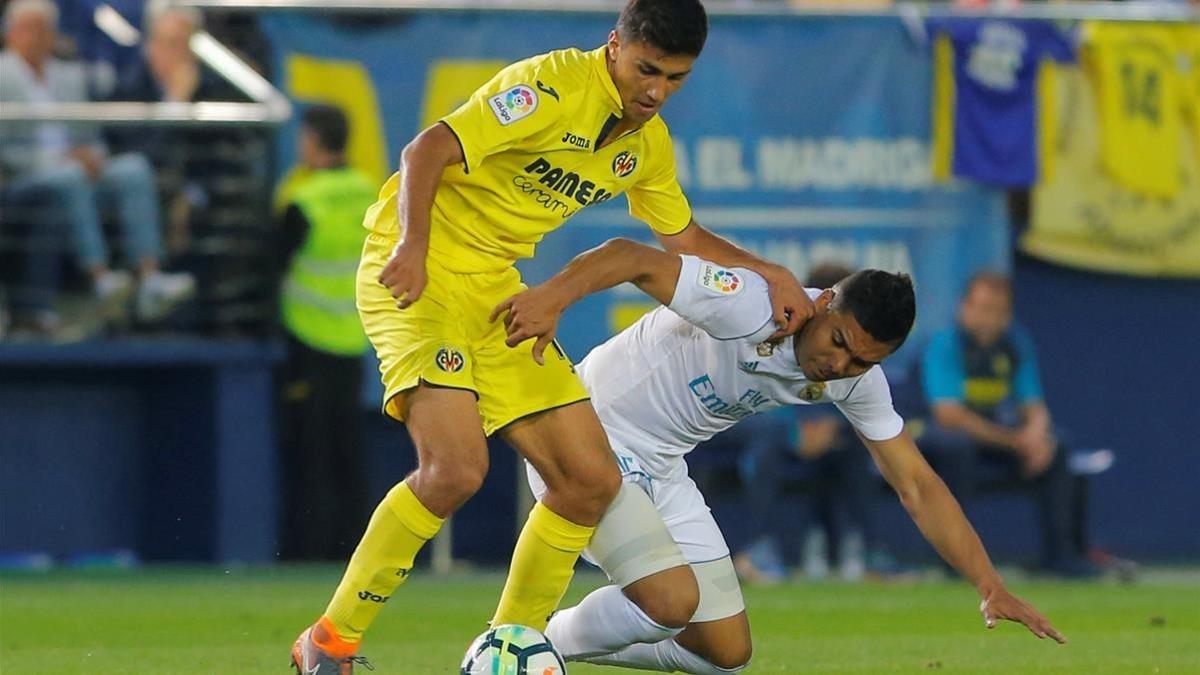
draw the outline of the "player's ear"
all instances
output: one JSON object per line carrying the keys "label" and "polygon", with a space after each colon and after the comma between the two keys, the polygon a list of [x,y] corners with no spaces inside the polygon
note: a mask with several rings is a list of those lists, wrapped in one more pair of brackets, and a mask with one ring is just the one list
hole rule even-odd
{"label": "player's ear", "polygon": [[829,288],[831,289],[826,289],[818,296],[814,302],[815,307],[819,311],[829,311],[836,294],[835,289]]}
{"label": "player's ear", "polygon": [[618,32],[614,29],[609,34],[607,43],[608,49],[607,53],[609,60],[615,62],[617,57],[617,52],[620,47],[620,42]]}

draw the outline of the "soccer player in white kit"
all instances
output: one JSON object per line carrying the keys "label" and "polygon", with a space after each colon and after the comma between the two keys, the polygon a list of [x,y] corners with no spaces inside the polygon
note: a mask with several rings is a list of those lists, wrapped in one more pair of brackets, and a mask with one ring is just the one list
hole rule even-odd
{"label": "soccer player in white kit", "polygon": [[[591,352],[577,367],[618,459],[624,480],[643,489],[624,491],[601,520],[586,553],[614,582],[552,617],[546,634],[566,659],[662,671],[713,674],[737,672],[747,665],[751,652],[749,623],[726,543],[683,459],[697,445],[749,415],[787,405],[833,403],[848,419],[925,537],[979,592],[986,626],[992,628],[999,618],[1020,622],[1038,637],[1066,641],[1034,607],[1008,592],[960,507],[903,430],[903,421],[893,408],[888,383],[879,363],[905,341],[915,317],[915,301],[909,277],[866,269],[825,290],[808,289],[817,311],[797,334],[774,344],[766,341],[775,331],[766,281],[750,270],[724,268],[691,256],[680,256],[618,238],[579,256],[551,280],[506,300],[493,315],[506,311],[510,346],[535,335],[552,335],[560,311],[585,295],[629,281],[663,304]],[[546,489],[531,467],[528,475],[535,494]]]}

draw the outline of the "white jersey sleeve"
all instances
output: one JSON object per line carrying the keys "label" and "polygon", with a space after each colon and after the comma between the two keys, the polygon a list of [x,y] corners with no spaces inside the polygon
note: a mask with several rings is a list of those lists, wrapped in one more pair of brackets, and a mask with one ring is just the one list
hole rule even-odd
{"label": "white jersey sleeve", "polygon": [[860,377],[844,399],[835,401],[835,404],[855,429],[868,439],[874,441],[890,440],[900,434],[903,428],[903,419],[895,412],[892,402],[890,388],[882,369],[877,364]]}
{"label": "white jersey sleeve", "polygon": [[692,256],[684,255],[674,294],[669,309],[690,323],[702,329],[712,337],[719,340],[745,339],[754,342],[761,342],[770,336],[775,330],[767,283],[761,276],[751,270],[740,268],[725,268]]}

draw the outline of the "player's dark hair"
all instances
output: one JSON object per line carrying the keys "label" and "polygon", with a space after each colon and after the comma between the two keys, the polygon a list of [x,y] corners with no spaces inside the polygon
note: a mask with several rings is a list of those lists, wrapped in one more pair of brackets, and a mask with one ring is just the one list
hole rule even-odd
{"label": "player's dark hair", "polygon": [[899,349],[910,332],[915,319],[915,295],[911,276],[901,273],[892,273],[876,269],[865,269],[854,273],[837,284],[832,307],[838,311],[849,311],[863,329],[877,341]]}
{"label": "player's dark hair", "polygon": [[326,151],[336,153],[344,153],[347,144],[349,132],[349,124],[345,115],[338,107],[322,104],[316,104],[307,108],[303,115],[302,124],[314,133],[320,146]]}
{"label": "player's dark hair", "polygon": [[704,47],[708,30],[707,14],[700,0],[629,0],[621,12],[617,22],[616,31],[623,41],[643,42],[658,48],[670,55],[685,55],[698,56]]}

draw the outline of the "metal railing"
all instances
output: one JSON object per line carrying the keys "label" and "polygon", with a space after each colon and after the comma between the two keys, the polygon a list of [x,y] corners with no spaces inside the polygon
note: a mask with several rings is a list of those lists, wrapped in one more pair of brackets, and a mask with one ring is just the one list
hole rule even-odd
{"label": "metal railing", "polygon": [[286,96],[230,50],[206,32],[199,31],[190,39],[190,46],[197,58],[249,98],[251,102],[76,102],[36,103],[8,102],[0,103],[0,122],[33,122],[48,121],[151,125],[198,126],[218,124],[275,126],[286,122],[292,114],[292,106]]}
{"label": "metal railing", "polygon": [[[1107,2],[1027,3],[1014,7],[961,8],[947,3],[901,2],[885,5],[848,5],[836,2],[794,4],[765,1],[756,3],[736,2],[732,0],[708,0],[706,9],[710,15],[767,16],[988,16],[1072,20],[1097,19],[1131,21],[1200,21],[1200,8],[1178,4],[1169,5],[1157,2]],[[173,4],[212,10],[241,11],[296,10],[321,12],[415,11],[420,10],[449,11],[549,11],[561,13],[615,13],[623,4],[622,0],[494,0],[487,2],[476,0],[175,0]]]}
{"label": "metal railing", "polygon": [[[199,59],[248,96],[252,102],[201,102],[187,103],[81,102],[49,104],[9,103],[0,104],[0,121],[45,121],[96,122],[110,124],[193,125],[229,124],[242,125],[278,125],[290,118],[292,107],[286,96],[213,37],[202,31],[195,33],[190,46]],[[1056,20],[1108,20],[1135,21],[1200,22],[1200,7],[1152,2],[1093,2],[1024,4],[1014,7],[957,8],[947,3],[925,3],[903,2],[881,6],[860,5],[850,6],[834,2],[797,5],[768,2],[753,5],[725,0],[713,0],[706,5],[710,14],[746,16],[898,16],[910,21],[928,17],[957,16],[1038,18]],[[455,0],[173,0],[176,6],[223,11],[255,11],[298,10],[315,12],[502,11],[589,13],[611,13],[622,4],[619,0]]]}

